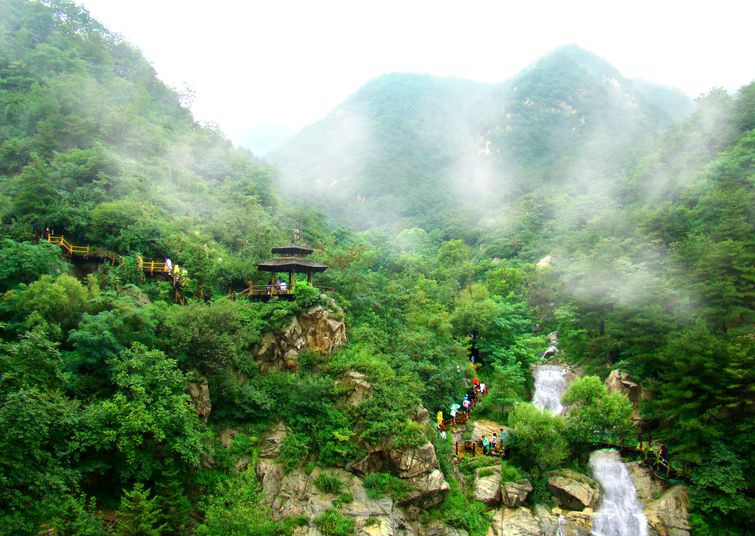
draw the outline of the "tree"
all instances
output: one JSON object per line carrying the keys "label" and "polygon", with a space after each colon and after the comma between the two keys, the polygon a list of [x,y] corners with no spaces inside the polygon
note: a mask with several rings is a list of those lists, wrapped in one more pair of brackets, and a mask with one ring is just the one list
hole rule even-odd
{"label": "tree", "polygon": [[117,513],[114,536],[159,536],[163,535],[164,525],[159,525],[159,513],[156,498],[149,498],[149,489],[144,489],[143,484],[138,483],[129,491],[125,492],[121,500]]}
{"label": "tree", "polygon": [[159,467],[161,457],[170,456],[186,468],[198,467],[200,454],[204,451],[204,429],[186,391],[187,383],[185,376],[177,367],[176,362],[158,350],[150,350],[140,343],[134,343],[131,348],[123,351],[109,362],[116,391],[112,398],[93,402],[84,412],[84,427],[76,431],[79,449],[86,451],[93,449],[107,451],[102,461],[110,459],[115,451],[122,477],[142,479],[151,478]]}
{"label": "tree", "polygon": [[25,242],[19,243],[9,239],[3,239],[0,243],[0,291],[11,289],[21,283],[31,283],[43,275],[51,275],[65,271],[66,266],[61,259],[59,246],[45,242],[35,243]]}
{"label": "tree", "polygon": [[565,423],[562,417],[553,415],[548,412],[542,412],[529,403],[523,402],[515,405],[509,416],[508,423],[510,430],[510,437],[509,441],[513,456],[522,461],[524,465],[541,472],[549,468],[558,466],[566,459],[568,452],[565,436]]}
{"label": "tree", "polygon": [[220,487],[215,495],[210,498],[204,522],[196,528],[196,535],[201,536],[278,536],[290,533],[283,524],[270,519],[269,510],[260,490],[252,468],[235,475]]}
{"label": "tree", "polygon": [[597,376],[585,376],[574,380],[564,394],[562,400],[564,404],[570,406],[567,421],[566,432],[570,442],[577,453],[585,457],[594,441],[604,439],[606,435],[617,439],[626,437],[633,428],[632,417],[632,406],[628,399],[621,393],[608,393],[606,387]]}

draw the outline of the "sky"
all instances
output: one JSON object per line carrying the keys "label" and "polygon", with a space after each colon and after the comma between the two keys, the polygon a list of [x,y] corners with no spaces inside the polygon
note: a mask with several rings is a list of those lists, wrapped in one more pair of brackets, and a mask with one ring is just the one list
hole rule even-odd
{"label": "sky", "polygon": [[320,119],[367,81],[389,72],[415,72],[495,83],[508,79],[548,51],[573,42],[611,62],[625,76],[674,87],[694,97],[720,86],[733,91],[755,78],[755,58],[750,28],[755,15],[755,3],[747,0],[688,1],[546,0],[453,0],[212,0],[85,0],[81,2],[94,18],[139,48],[155,68],[162,80],[179,91],[194,94],[191,108],[197,120],[214,123],[235,142],[263,155],[292,132]]}

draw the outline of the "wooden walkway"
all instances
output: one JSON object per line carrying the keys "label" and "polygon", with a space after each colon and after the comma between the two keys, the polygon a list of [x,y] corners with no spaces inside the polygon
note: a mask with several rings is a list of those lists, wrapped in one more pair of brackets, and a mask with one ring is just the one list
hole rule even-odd
{"label": "wooden walkway", "polygon": [[[184,305],[186,301],[183,287],[188,276],[187,271],[176,264],[155,260],[143,260],[141,256],[137,256],[137,266],[143,272],[152,276],[161,275],[168,277],[172,280],[174,291],[174,302]],[[122,257],[112,252],[101,249],[96,249],[89,246],[76,245],[70,242],[62,235],[57,236],[48,234],[46,238],[49,243],[59,245],[68,256],[81,256],[86,259],[94,258],[103,261],[109,261],[113,264],[118,264],[122,262]]]}

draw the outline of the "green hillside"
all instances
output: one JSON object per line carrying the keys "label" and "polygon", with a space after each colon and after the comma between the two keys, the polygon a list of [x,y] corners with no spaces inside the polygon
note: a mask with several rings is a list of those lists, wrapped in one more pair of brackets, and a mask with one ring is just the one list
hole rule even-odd
{"label": "green hillside", "polygon": [[[267,164],[235,147],[214,128],[199,124],[138,51],[66,1],[0,0],[0,430],[0,535],[18,534],[283,535],[312,531],[341,536],[394,523],[404,531],[486,535],[495,512],[474,498],[474,476],[500,474],[508,481],[532,483],[524,505],[528,510],[551,513],[550,470],[588,471],[587,458],[598,442],[621,436],[631,445],[640,433],[665,443],[673,471],[669,483],[687,486],[693,534],[748,534],[753,509],[755,218],[755,84],[732,95],[716,89],[691,104],[672,90],[626,79],[599,57],[571,45],[554,51],[511,80],[495,85],[409,74],[388,74],[369,83],[319,122],[304,130]],[[457,458],[453,433],[444,439],[432,425],[436,413],[460,401],[475,376],[491,387],[471,415],[509,427],[505,457]],[[330,266],[311,285],[298,281],[291,299],[250,300],[237,290],[268,281],[255,267],[295,236],[314,249],[313,258]],[[562,400],[571,410],[563,416],[534,409],[531,366],[543,362],[551,331],[560,333],[560,360],[580,375]],[[647,395],[634,411],[624,394],[608,392],[602,381],[616,368],[630,375]],[[168,257],[182,267],[179,304],[171,278],[151,276],[141,263]],[[413,463],[430,459],[427,469],[446,485],[418,498]],[[46,227],[74,244],[92,247],[88,260],[43,239]],[[283,494],[262,477],[263,468],[282,479],[302,479]],[[329,336],[303,332],[318,314]],[[483,366],[476,370],[469,361],[471,333]]]}
{"label": "green hillside", "polygon": [[272,158],[281,171],[281,187],[323,207],[328,213],[360,228],[388,225],[396,230],[413,224],[433,228],[474,206],[476,212],[490,208],[500,209],[507,201],[544,186],[554,185],[573,190],[576,182],[598,181],[632,165],[657,135],[693,109],[687,96],[649,84],[635,84],[599,57],[572,45],[553,51],[511,80],[492,86],[467,81],[409,74],[386,75],[368,83],[322,120],[306,128]]}

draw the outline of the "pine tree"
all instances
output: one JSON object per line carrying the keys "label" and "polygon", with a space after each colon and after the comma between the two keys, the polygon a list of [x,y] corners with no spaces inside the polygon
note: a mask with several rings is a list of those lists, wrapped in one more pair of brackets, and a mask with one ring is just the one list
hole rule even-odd
{"label": "pine tree", "polygon": [[133,490],[124,493],[118,510],[114,536],[162,536],[165,525],[159,524],[160,516],[156,498],[149,498],[149,490],[144,490],[142,483],[134,484]]}

